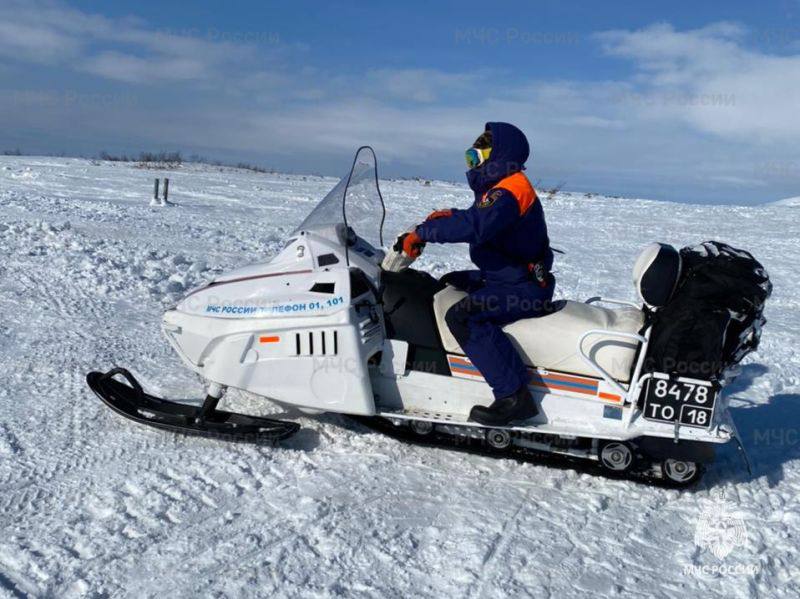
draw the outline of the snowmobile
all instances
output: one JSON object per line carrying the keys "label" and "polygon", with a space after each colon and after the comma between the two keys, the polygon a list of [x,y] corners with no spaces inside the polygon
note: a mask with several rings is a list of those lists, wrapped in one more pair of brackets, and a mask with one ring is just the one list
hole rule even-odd
{"label": "snowmobile", "polygon": [[[492,391],[448,329],[444,317],[449,307],[464,297],[463,292],[411,267],[409,259],[391,248],[383,249],[384,202],[380,191],[374,151],[366,145],[358,150],[349,172],[290,235],[281,251],[270,260],[225,273],[191,292],[163,315],[162,331],[185,365],[206,381],[206,396],[201,406],[148,395],[129,370],[119,368],[87,375],[88,386],[114,411],[137,422],[171,430],[238,440],[283,440],[299,430],[298,423],[217,410],[226,388],[240,389],[309,414],[332,412],[371,419],[422,438],[471,439],[492,452],[508,450],[552,453],[592,461],[612,475],[642,475],[685,486],[699,479],[704,465],[713,460],[715,447],[739,438],[722,390],[726,377],[689,376],[673,369],[660,371],[649,365],[651,338],[660,325],[656,317],[675,294],[683,255],[663,243],[647,247],[635,263],[634,280],[641,302],[594,297],[584,302],[562,300],[551,314],[510,324],[504,329],[530,368],[530,387],[540,414],[522,425],[488,428],[467,419],[472,406],[492,404]],[[759,310],[738,336],[755,348],[763,319]]]}

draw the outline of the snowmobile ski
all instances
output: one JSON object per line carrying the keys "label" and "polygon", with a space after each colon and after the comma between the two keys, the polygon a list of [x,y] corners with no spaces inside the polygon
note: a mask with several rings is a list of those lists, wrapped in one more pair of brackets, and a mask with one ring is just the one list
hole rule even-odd
{"label": "snowmobile ski", "polygon": [[[93,392],[113,411],[135,422],[174,432],[214,437],[227,440],[255,442],[269,440],[283,440],[297,432],[301,426],[297,423],[230,412],[216,409],[217,399],[209,395],[201,407],[163,399],[145,393],[141,385],[129,371],[123,368],[114,368],[105,373],[90,372],[85,379]],[[117,380],[118,376],[126,380],[127,384]]]}

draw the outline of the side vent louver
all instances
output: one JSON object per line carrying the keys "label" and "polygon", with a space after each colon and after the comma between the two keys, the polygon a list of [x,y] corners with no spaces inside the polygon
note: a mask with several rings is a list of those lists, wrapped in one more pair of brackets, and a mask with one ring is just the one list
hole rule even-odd
{"label": "side vent louver", "polygon": [[318,256],[318,263],[319,267],[323,267],[328,266],[339,263],[339,261],[336,255],[331,253],[326,254]]}
{"label": "side vent louver", "polygon": [[335,290],[335,283],[315,283],[310,290],[312,292],[328,294],[334,294]]}
{"label": "side vent louver", "polygon": [[297,356],[332,356],[338,354],[338,335],[337,331],[315,330],[300,332],[295,333],[295,348]]}

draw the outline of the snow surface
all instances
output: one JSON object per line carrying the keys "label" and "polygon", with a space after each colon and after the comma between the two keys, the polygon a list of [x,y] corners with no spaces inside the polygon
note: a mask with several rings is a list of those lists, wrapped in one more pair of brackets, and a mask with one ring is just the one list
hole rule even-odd
{"label": "snow surface", "polygon": [[800,196],[791,197],[783,199],[772,202],[770,205],[775,206],[781,206],[800,207]]}
{"label": "snow surface", "polygon": [[[243,445],[173,435],[132,424],[103,407],[84,385],[86,371],[129,365],[151,391],[170,397],[198,397],[202,390],[159,334],[160,313],[186,290],[220,271],[268,256],[335,181],[329,178],[261,174],[207,166],[188,166],[166,173],[77,159],[0,157],[0,406],[0,596],[347,596],[370,597],[645,596],[796,597],[800,592],[800,380],[798,278],[800,222],[787,207],[700,206],[563,193],[545,204],[553,243],[568,253],[557,257],[558,295],[582,300],[596,294],[633,299],[630,270],[639,248],[656,239],[682,245],[716,238],[750,250],[767,266],[775,285],[762,344],[732,388],[734,411],[755,469],[748,477],[733,446],[725,446],[699,487],[683,492],[601,477],[573,467],[526,463],[408,445],[336,415],[300,419],[304,430],[279,447]],[[470,193],[461,185],[404,181],[382,183],[390,211],[386,233],[398,232],[436,207],[467,206]],[[419,265],[437,274],[469,264],[465,248],[429,246]],[[230,392],[225,401],[236,410],[277,414],[282,410],[241,392]],[[172,207],[149,207],[154,176],[170,176]],[[708,523],[721,523],[738,534],[708,545]]]}

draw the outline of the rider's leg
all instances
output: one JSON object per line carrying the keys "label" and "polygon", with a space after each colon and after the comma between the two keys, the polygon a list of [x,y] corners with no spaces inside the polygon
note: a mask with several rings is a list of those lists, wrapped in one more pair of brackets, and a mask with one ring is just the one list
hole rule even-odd
{"label": "rider's leg", "polygon": [[471,294],[450,308],[445,317],[446,323],[461,347],[492,388],[496,398],[504,397],[512,394],[528,381],[527,370],[507,335],[502,330],[502,326],[523,317],[518,310],[519,305],[511,289],[503,288],[483,288]]}
{"label": "rider's leg", "polygon": [[522,318],[532,317],[548,311],[553,289],[542,289],[530,284],[521,286],[485,288],[474,293],[452,307],[446,315],[447,324],[464,351],[492,388],[496,401],[488,408],[476,406],[471,413],[472,419],[487,425],[501,425],[535,416],[538,412],[528,389],[529,372],[509,339],[501,327]]}
{"label": "rider's leg", "polygon": [[481,274],[479,270],[465,270],[463,271],[454,271],[446,274],[439,279],[441,283],[450,285],[469,293],[476,291],[483,286]]}

